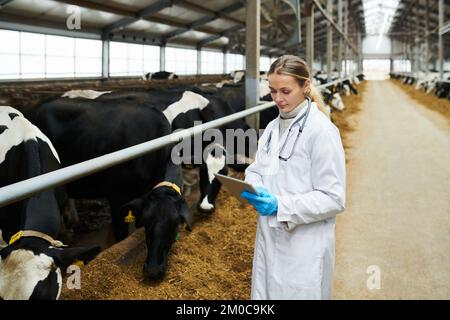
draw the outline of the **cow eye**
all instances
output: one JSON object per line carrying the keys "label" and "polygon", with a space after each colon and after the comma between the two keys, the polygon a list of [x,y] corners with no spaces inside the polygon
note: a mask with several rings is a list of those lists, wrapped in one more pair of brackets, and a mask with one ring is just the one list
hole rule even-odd
{"label": "cow eye", "polygon": [[7,128],[8,130],[8,127],[4,125],[0,125],[0,134],[2,134]]}

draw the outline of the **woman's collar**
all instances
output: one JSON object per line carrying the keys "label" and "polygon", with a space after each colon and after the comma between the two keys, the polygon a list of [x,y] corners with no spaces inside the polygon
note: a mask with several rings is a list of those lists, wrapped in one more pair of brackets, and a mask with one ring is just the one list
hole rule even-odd
{"label": "woman's collar", "polygon": [[306,105],[307,105],[308,99],[304,99],[301,103],[292,110],[288,112],[284,112],[280,111],[279,114],[280,118],[283,119],[291,119],[295,118]]}

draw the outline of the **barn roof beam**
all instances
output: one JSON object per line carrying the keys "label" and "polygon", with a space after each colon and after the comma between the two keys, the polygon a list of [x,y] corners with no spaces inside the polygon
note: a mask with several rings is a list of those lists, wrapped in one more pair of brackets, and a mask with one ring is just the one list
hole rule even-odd
{"label": "barn roof beam", "polygon": [[0,0],[0,9],[5,6],[9,3],[13,1],[14,0]]}
{"label": "barn roof beam", "polygon": [[[186,0],[177,0],[177,6],[183,7],[186,9],[196,12],[202,12],[208,15],[214,15],[217,13],[214,11],[206,8],[196,4],[190,2]],[[235,23],[243,23],[243,22],[235,18],[224,12],[223,14],[222,12],[221,18],[228,20]]]}
{"label": "barn roof beam", "polygon": [[143,19],[168,7],[172,6],[177,0],[161,0],[144,8],[135,13],[134,17],[126,17],[122,19],[103,28],[104,33],[110,33],[118,29],[122,29],[127,26],[141,19]]}
{"label": "barn roof beam", "polygon": [[[244,4],[240,1],[232,4],[228,6],[217,12],[213,12],[207,16],[206,16],[194,21],[190,24],[186,26],[173,31],[167,34],[162,38],[166,39],[166,40],[180,35],[190,30],[198,29],[197,28],[217,19],[225,17],[229,14],[240,9],[244,7]],[[244,23],[240,22],[239,25],[244,26]]]}

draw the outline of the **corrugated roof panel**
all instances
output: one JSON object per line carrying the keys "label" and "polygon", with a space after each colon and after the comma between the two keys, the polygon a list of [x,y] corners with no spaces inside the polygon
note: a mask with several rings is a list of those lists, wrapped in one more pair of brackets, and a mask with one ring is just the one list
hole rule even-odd
{"label": "corrugated roof panel", "polygon": [[176,29],[175,27],[171,27],[166,25],[152,22],[144,20],[140,20],[138,21],[133,23],[129,25],[124,29],[127,31],[131,31],[148,32],[154,34],[164,34],[172,31]]}
{"label": "corrugated roof panel", "polygon": [[229,41],[229,39],[225,37],[222,37],[218,39],[207,44],[207,46],[218,46],[222,47],[223,46],[228,45]]}
{"label": "corrugated roof panel", "polygon": [[45,0],[17,0],[8,3],[2,10],[2,11],[6,12],[10,10],[15,10],[13,11],[19,10],[28,16],[31,15],[43,14],[48,11],[55,7],[62,6],[62,4],[57,3],[53,1]]}
{"label": "corrugated roof panel", "polygon": [[196,20],[205,16],[205,14],[203,13],[196,12],[174,5],[176,6],[169,7],[165,9],[158,12],[159,13],[172,17],[173,17],[189,21],[191,22]]}
{"label": "corrugated roof panel", "polygon": [[[44,0],[17,0],[10,3],[2,9],[2,12],[28,17],[34,18],[37,20],[45,21],[62,22],[61,28],[66,28],[65,22],[72,13],[69,9],[71,5]],[[81,26],[83,29],[83,25],[91,27],[101,28],[122,18],[122,16],[100,11],[80,7],[81,19]]]}
{"label": "corrugated roof panel", "polygon": [[173,38],[173,39],[178,40],[184,40],[192,42],[196,42],[207,38],[211,36],[211,34],[209,34],[193,30],[191,30],[184,33],[179,36]]}
{"label": "corrugated roof panel", "polygon": [[214,28],[222,31],[230,28],[236,25],[237,24],[233,22],[228,20],[222,19],[217,19],[204,25],[205,26]]}
{"label": "corrugated roof panel", "polygon": [[[118,15],[106,12],[89,9],[84,8],[80,8],[81,16],[81,24],[86,23],[93,26],[103,27],[116,21],[123,17]],[[65,4],[60,6],[56,6],[52,9],[46,12],[42,17],[54,17],[58,18],[67,19],[70,15],[72,11],[68,11],[70,6]]]}

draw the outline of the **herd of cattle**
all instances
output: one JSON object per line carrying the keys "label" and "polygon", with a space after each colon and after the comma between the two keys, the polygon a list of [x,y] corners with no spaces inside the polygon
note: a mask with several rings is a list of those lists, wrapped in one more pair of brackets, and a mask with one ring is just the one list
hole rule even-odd
{"label": "herd of cattle", "polygon": [[[151,279],[163,278],[167,268],[169,252],[182,225],[191,228],[192,215],[182,193],[183,183],[181,167],[171,161],[172,146],[167,146],[143,156],[60,187],[40,193],[27,199],[0,208],[0,223],[1,237],[9,243],[0,248],[0,299],[57,299],[60,295],[62,279],[61,270],[78,260],[87,263],[101,251],[99,247],[67,247],[57,240],[62,224],[77,220],[73,199],[87,199],[106,198],[110,205],[114,234],[117,241],[128,237],[128,224],[133,221],[137,227],[144,227],[147,247],[147,256],[143,269],[144,275]],[[15,106],[0,106],[0,188],[4,186],[163,136],[180,129],[190,128],[197,122],[205,123],[245,109],[244,73],[236,71],[225,84],[173,86],[164,89],[144,89],[113,91],[74,90],[44,101],[31,110]],[[211,214],[214,210],[216,198],[221,185],[213,173],[227,174],[227,156],[238,157],[235,150],[225,149],[227,144],[215,145],[210,142],[203,144],[205,158],[200,163],[193,161],[183,164],[200,168],[200,197],[197,210]],[[340,110],[344,108],[340,94],[358,93],[354,85],[363,79],[362,75],[325,89],[321,91],[328,106]],[[278,115],[277,107],[273,107],[260,113],[260,127],[263,128]],[[267,78],[263,73],[260,82],[260,100],[271,101]],[[217,129],[223,132],[228,129],[250,129],[242,118]],[[317,74],[314,81],[319,84],[324,82],[325,76]],[[147,76],[153,78],[175,76],[168,73]],[[251,157],[246,147],[246,158]],[[190,155],[183,155],[183,159],[189,159]],[[242,170],[246,166],[236,166]]]}
{"label": "herd of cattle", "polygon": [[420,72],[415,74],[413,73],[391,73],[390,76],[392,79],[396,79],[402,81],[402,83],[409,85],[415,85],[415,90],[422,90],[428,94],[432,92],[439,98],[446,98],[450,100],[450,72],[445,72],[443,75],[443,79],[440,79],[439,73],[435,72],[430,72],[427,74]]}

